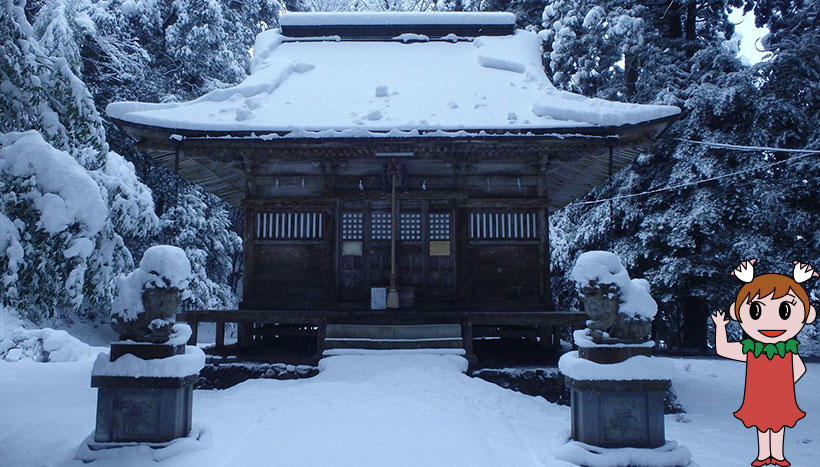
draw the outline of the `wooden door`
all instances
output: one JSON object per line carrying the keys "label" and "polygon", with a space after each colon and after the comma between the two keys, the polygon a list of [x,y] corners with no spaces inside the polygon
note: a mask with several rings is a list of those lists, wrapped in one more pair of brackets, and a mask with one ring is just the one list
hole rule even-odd
{"label": "wooden door", "polygon": [[364,253],[366,212],[361,209],[348,209],[341,212],[338,220],[340,233],[337,245],[339,259],[339,280],[338,297],[340,302],[360,304],[362,306],[369,301],[369,284],[366,273],[367,269],[367,257]]}
{"label": "wooden door", "polygon": [[[445,209],[428,210],[426,204],[404,201],[398,207],[398,217],[396,249],[396,263],[397,285],[401,289],[413,287],[413,305],[435,306],[439,302],[443,303],[451,301],[454,296],[455,270],[452,212]],[[340,218],[340,257],[339,302],[369,305],[371,287],[388,287],[390,283],[390,248],[392,232],[392,214],[388,204],[373,204],[364,208],[342,210]]]}
{"label": "wooden door", "polygon": [[368,287],[388,287],[390,283],[391,260],[392,216],[390,206],[374,206],[370,211],[368,218],[369,224],[366,230],[367,239],[366,246],[367,260],[369,264],[368,279]]}
{"label": "wooden door", "polygon": [[425,281],[426,285],[423,296],[424,302],[430,306],[439,303],[443,305],[453,301],[455,296],[455,256],[454,213],[447,209],[432,209],[427,212],[426,233],[426,252],[427,258],[426,277]]}

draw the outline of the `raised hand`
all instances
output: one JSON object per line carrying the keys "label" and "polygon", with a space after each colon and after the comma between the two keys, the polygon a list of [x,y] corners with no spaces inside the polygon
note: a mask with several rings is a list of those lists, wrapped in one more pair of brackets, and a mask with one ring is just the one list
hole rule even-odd
{"label": "raised hand", "polygon": [[726,316],[723,311],[715,311],[715,314],[710,315],[717,328],[721,326],[725,328],[729,322],[729,320]]}
{"label": "raised hand", "polygon": [[796,282],[800,283],[804,282],[808,280],[812,277],[820,277],[820,275],[812,266],[807,263],[801,263],[797,261],[792,261],[795,265],[793,272],[793,277]]}
{"label": "raised hand", "polygon": [[754,276],[753,266],[757,259],[751,259],[742,262],[730,272],[730,275],[734,275],[740,280],[747,283],[753,281]]}

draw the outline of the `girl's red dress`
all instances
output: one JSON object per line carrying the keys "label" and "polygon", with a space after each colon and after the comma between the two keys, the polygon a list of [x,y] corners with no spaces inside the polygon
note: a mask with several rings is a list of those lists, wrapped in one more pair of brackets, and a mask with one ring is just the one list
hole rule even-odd
{"label": "girl's red dress", "polygon": [[742,405],[734,414],[748,428],[754,426],[760,431],[764,432],[771,428],[773,432],[777,432],[785,426],[792,428],[798,420],[806,415],[797,405],[794,390],[793,357],[792,352],[786,352],[785,358],[775,354],[771,360],[766,356],[765,352],[756,357],[750,351],[747,356],[744,398]]}

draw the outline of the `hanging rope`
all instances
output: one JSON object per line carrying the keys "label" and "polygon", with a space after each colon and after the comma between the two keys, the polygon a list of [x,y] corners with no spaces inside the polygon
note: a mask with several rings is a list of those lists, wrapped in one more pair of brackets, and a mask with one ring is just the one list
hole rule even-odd
{"label": "hanging rope", "polygon": [[646,195],[675,190],[705,183],[721,179],[745,174],[769,168],[815,155],[820,154],[820,150],[775,148],[771,147],[745,146],[691,140],[680,138],[672,138],[673,140],[710,146],[725,149],[739,151],[768,151],[779,152],[800,153],[801,155],[793,157],[772,163],[751,168],[691,182],[683,183],[632,194],[623,195],[607,198],[569,203],[569,205],[588,205],[614,201],[615,200],[632,198]]}

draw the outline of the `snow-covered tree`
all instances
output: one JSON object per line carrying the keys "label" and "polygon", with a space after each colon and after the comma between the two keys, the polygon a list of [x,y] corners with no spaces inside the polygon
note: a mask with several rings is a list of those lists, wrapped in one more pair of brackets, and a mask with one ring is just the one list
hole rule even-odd
{"label": "snow-covered tree", "polygon": [[[146,235],[158,225],[149,191],[135,176],[133,165],[109,150],[101,117],[86,86],[76,73],[80,68],[77,53],[80,48],[70,26],[83,23],[75,13],[75,4],[67,0],[50,3],[40,8],[35,29],[27,19],[22,1],[4,0],[0,18],[5,37],[0,46],[0,133],[4,134],[2,169],[0,173],[0,211],[10,236],[19,246],[0,258],[0,271],[7,285],[17,277],[16,285],[3,296],[3,304],[23,311],[32,319],[105,306],[113,298],[113,285],[116,275],[132,266],[132,258],[123,241],[123,236],[137,237]],[[66,172],[65,180],[55,180],[57,166]],[[83,192],[83,200],[76,199],[72,191]],[[89,180],[93,183],[93,191],[84,188]],[[96,205],[97,198],[101,203],[101,209],[87,207]],[[55,168],[43,163],[53,159]],[[14,133],[32,129],[36,132]],[[13,224],[16,233],[7,228]]]}
{"label": "snow-covered tree", "polygon": [[234,259],[243,252],[241,239],[231,228],[231,221],[226,210],[220,207],[212,195],[196,185],[187,184],[180,187],[178,195],[168,200],[170,205],[160,218],[161,230],[160,239],[184,249],[191,263],[192,273],[182,307],[189,309],[206,309],[235,308],[238,301],[232,290],[230,279],[234,272]]}
{"label": "snow-covered tree", "polygon": [[[656,337],[673,346],[699,347],[705,344],[707,313],[727,303],[738,286],[726,272],[739,260],[757,256],[770,272],[787,273],[790,262],[799,257],[816,264],[817,234],[805,226],[818,224],[818,178],[805,175],[820,172],[819,157],[807,157],[795,162],[650,195],[589,205],[574,204],[551,216],[554,293],[561,305],[578,304],[565,274],[580,251],[603,248],[619,253],[628,267],[649,280],[661,305],[655,325]],[[794,24],[764,41],[771,44],[774,59],[749,69],[737,59],[736,43],[725,40],[733,28],[725,22],[724,4],[696,5],[687,2],[670,4],[665,15],[648,3],[640,16],[653,40],[643,42],[665,53],[639,60],[638,99],[682,106],[684,116],[667,133],[675,137],[754,146],[817,147],[817,127],[809,123],[818,119],[818,72],[818,34],[816,5],[780,20]],[[769,151],[735,152],[666,139],[650,154],[639,156],[638,162],[589,194],[586,199],[606,198],[694,182],[768,164],[793,155]],[[598,83],[590,81],[589,95],[611,95],[610,89],[623,89],[626,81],[614,73]],[[590,38],[573,44],[579,57],[602,56],[594,46],[600,39]],[[587,30],[588,34],[603,34],[606,41],[611,37],[604,31]],[[567,3],[582,6],[581,0]]]}
{"label": "snow-covered tree", "polygon": [[[543,10],[542,23],[544,29],[540,34],[545,46],[544,61],[551,74],[552,82],[560,88],[590,96],[624,99],[623,94],[634,95],[634,70],[630,69],[630,73],[625,73],[623,62],[634,68],[638,57],[658,52],[650,39],[657,31],[647,28],[641,15],[646,9],[632,2],[601,2],[597,0],[558,0],[547,5]],[[632,79],[628,86],[624,79]]]}

